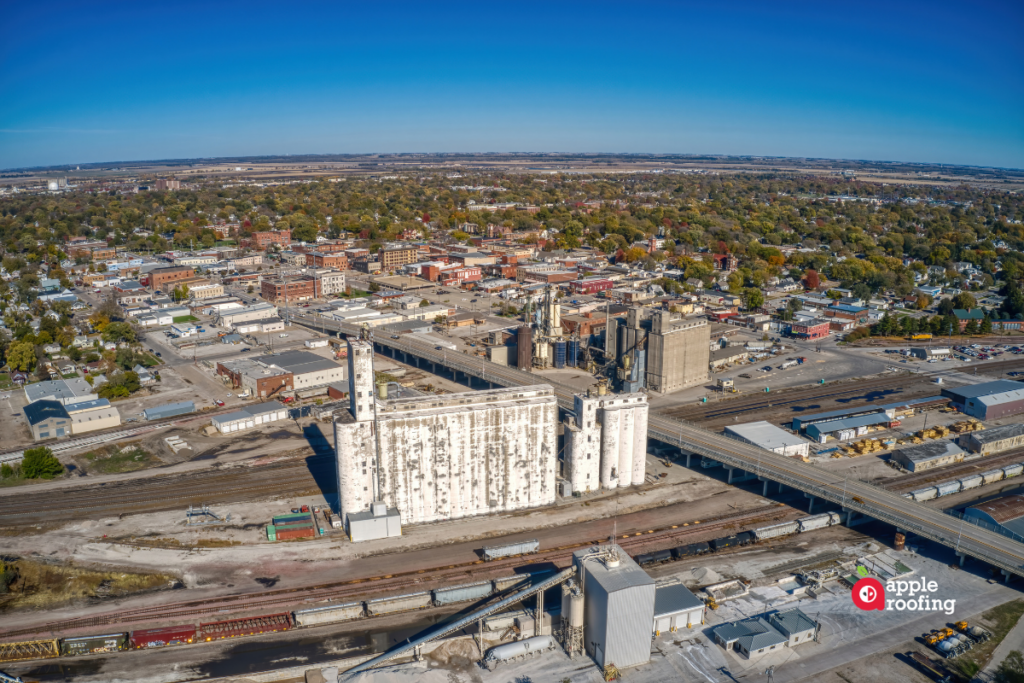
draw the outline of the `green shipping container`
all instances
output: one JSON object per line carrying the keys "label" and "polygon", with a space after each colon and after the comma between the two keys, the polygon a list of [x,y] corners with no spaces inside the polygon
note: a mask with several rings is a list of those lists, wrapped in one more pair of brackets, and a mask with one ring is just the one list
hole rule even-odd
{"label": "green shipping container", "polygon": [[292,520],[301,519],[308,519],[311,513],[291,513],[293,514],[281,515],[273,517],[273,522],[276,524]]}
{"label": "green shipping container", "polygon": [[303,520],[292,520],[285,522],[274,522],[274,526],[278,528],[285,528],[299,526],[313,526],[313,521],[307,518]]}
{"label": "green shipping container", "polygon": [[276,530],[273,525],[269,525],[266,529],[267,535],[269,541],[276,541]]}

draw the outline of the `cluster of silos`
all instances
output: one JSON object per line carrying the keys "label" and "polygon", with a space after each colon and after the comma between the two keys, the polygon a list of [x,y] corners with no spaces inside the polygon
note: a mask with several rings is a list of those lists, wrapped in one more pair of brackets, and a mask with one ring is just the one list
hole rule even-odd
{"label": "cluster of silos", "polygon": [[648,410],[647,395],[642,393],[615,395],[575,395],[574,414],[566,423],[565,442],[566,474],[574,493],[583,493],[642,484],[645,480]]}

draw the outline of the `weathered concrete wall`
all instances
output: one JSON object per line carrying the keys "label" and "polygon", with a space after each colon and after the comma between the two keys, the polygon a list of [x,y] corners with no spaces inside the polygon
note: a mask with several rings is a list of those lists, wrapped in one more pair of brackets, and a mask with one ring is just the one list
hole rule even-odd
{"label": "weathered concrete wall", "polygon": [[[566,432],[566,459],[568,466],[568,478],[575,492],[587,492],[589,482],[599,480],[601,488],[608,489],[640,484],[644,481],[646,465],[648,403],[646,394],[636,393],[604,396],[588,396],[576,395],[574,403],[575,427]],[[589,490],[594,491],[598,488],[590,483]]]}
{"label": "weathered concrete wall", "polygon": [[652,320],[652,331],[648,338],[647,387],[652,391],[668,393],[706,382],[709,376],[710,342],[710,328],[706,320],[674,320],[666,313],[660,313]]}
{"label": "weathered concrete wall", "polygon": [[369,341],[355,340],[348,340],[348,369],[350,396],[350,411],[353,417],[358,421],[372,420],[374,415],[373,405],[374,397],[373,350],[372,345]]}
{"label": "weathered concrete wall", "polygon": [[352,423],[334,422],[341,517],[347,530],[349,514],[368,510],[375,494],[375,483],[376,457],[374,443],[374,424],[371,420]]}
{"label": "weathered concrete wall", "polygon": [[557,445],[556,435],[557,401],[549,385],[456,394],[442,397],[377,401],[377,422],[335,423],[342,514],[365,510],[374,498],[373,455],[376,447],[379,459],[376,486],[380,500],[400,511],[403,524],[430,522],[553,504],[556,495]]}

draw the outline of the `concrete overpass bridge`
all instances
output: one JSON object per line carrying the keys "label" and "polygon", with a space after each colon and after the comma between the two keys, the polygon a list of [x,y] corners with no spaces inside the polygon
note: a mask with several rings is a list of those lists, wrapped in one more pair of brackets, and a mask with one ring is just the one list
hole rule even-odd
{"label": "concrete overpass bridge", "polygon": [[[652,413],[648,422],[649,438],[677,447],[688,457],[697,455],[720,462],[727,468],[748,473],[763,482],[766,495],[770,483],[797,489],[804,493],[812,510],[816,501],[827,501],[841,507],[849,524],[856,514],[891,524],[901,531],[914,533],[954,549],[962,565],[965,557],[973,557],[1000,568],[1008,581],[1012,575],[1024,576],[1024,545],[998,533],[979,527],[858,479],[846,478],[813,465],[714,433],[688,422]],[[378,335],[371,337],[375,347],[408,364],[435,369],[442,366],[453,372],[456,379],[462,374],[471,385],[474,378],[490,386],[520,386],[544,383],[552,385],[561,408],[571,411],[577,389],[539,375],[492,363],[483,358],[462,354],[403,336],[398,339]],[[359,335],[360,327],[309,315],[293,315],[290,321],[316,330],[337,332],[350,336]]]}

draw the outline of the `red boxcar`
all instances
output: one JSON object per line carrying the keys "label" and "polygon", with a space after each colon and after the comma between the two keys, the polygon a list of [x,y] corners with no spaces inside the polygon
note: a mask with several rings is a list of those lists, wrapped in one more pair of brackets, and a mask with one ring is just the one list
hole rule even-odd
{"label": "red boxcar", "polygon": [[281,631],[290,629],[292,624],[290,612],[277,614],[200,624],[197,633],[198,639],[207,641]]}
{"label": "red boxcar", "polygon": [[137,649],[160,647],[171,645],[189,644],[195,642],[196,636],[196,629],[194,625],[183,625],[152,629],[132,631],[129,641],[132,648]]}

